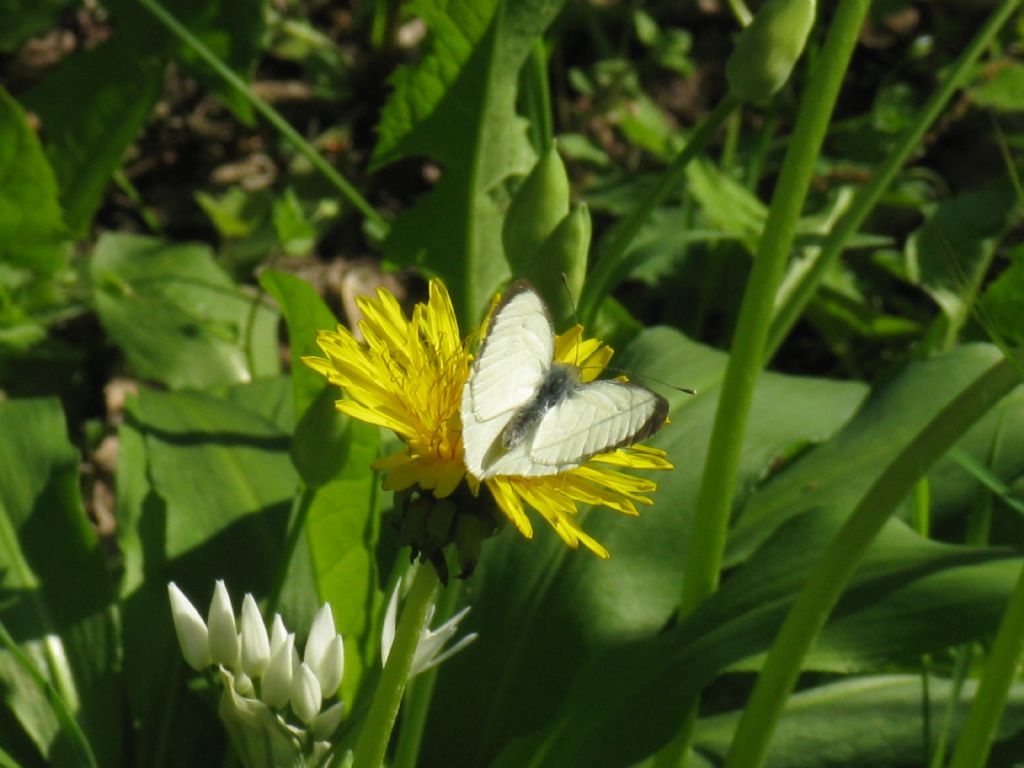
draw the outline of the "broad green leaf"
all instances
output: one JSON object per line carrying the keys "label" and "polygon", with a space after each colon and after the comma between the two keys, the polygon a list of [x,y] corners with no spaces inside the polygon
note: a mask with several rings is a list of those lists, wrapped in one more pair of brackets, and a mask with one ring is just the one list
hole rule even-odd
{"label": "broad green leaf", "polygon": [[240,382],[278,373],[276,314],[258,299],[239,290],[214,262],[206,246],[194,244],[169,245],[154,239],[130,235],[105,235],[96,245],[90,271],[96,307],[106,330],[122,350],[138,376],[159,380],[174,388],[207,386]]}
{"label": "broad green leaf", "polygon": [[54,173],[42,150],[38,139],[28,123],[23,110],[4,89],[0,87],[0,260],[39,273],[52,274],[65,263],[65,252],[62,245],[66,236]]}
{"label": "broad green leaf", "polygon": [[379,528],[378,478],[370,466],[379,452],[379,429],[344,417],[333,405],[342,394],[301,361],[302,355],[321,354],[315,343],[316,331],[332,329],[338,322],[309,284],[283,273],[266,272],[261,275],[261,286],[275,297],[287,321],[291,343],[293,387],[297,410],[302,414],[291,445],[292,460],[306,484],[305,508],[305,533],[312,569],[311,577],[320,600],[332,603],[336,626],[346,639],[346,673],[343,683],[344,699],[351,702],[366,666],[375,656],[379,642],[375,618],[381,599],[376,570],[375,549]]}
{"label": "broad green leaf", "polygon": [[[121,704],[117,668],[120,651],[116,621],[111,609],[113,593],[104,556],[79,497],[79,453],[69,442],[58,400],[10,400],[0,404],[0,572],[3,594],[0,620],[26,656],[75,715],[90,744],[98,765],[117,765],[121,759]],[[52,766],[79,766],[87,764],[73,733],[60,730],[56,714],[23,669],[5,652],[0,654],[0,675],[3,679],[5,705]]]}
{"label": "broad green leaf", "polygon": [[814,449],[785,471],[779,473],[757,490],[743,507],[730,538],[726,559],[729,564],[739,562],[764,540],[769,532],[784,521],[808,509],[824,507],[849,511],[915,434],[927,423],[970,382],[999,358],[999,351],[989,345],[969,345],[935,358],[910,364],[895,380],[873,393],[850,423],[832,439]]}
{"label": "broad green leaf", "polygon": [[379,582],[376,559],[376,546],[380,529],[379,477],[369,468],[379,451],[379,430],[372,426],[349,420],[344,464],[332,479],[312,490],[305,529],[313,571],[313,577],[320,600],[331,603],[337,627],[345,638],[346,670],[343,685],[343,699],[351,702],[366,668],[377,656],[380,641],[377,618],[383,597]]}
{"label": "broad green leaf", "polygon": [[934,207],[924,225],[907,240],[906,253],[909,274],[940,306],[945,317],[944,327],[938,328],[940,349],[950,347],[967,318],[973,301],[1002,238],[1014,223],[1020,204],[1012,185],[1002,180],[979,189],[965,192]]}
{"label": "broad green leaf", "polygon": [[[570,761],[599,767],[628,765],[655,751],[675,733],[681,716],[698,692],[723,670],[767,648],[814,563],[808,553],[818,552],[842,522],[841,514],[815,510],[785,524],[720,590],[684,622],[669,630],[626,642],[586,660],[557,716],[547,720],[544,728],[509,751],[495,765],[560,765]],[[911,656],[986,635],[995,628],[1021,568],[1021,559],[1006,552],[938,544],[919,537],[897,521],[891,521],[876,540],[833,614],[836,623],[827,627],[821,639],[836,646],[846,640]],[[917,614],[892,630],[885,620],[912,606]],[[845,633],[843,623],[857,623],[856,629]],[[899,633],[909,625],[915,629],[909,636]]]}
{"label": "broad green leaf", "polygon": [[[119,543],[125,559],[124,622],[125,664],[130,712],[141,728],[136,738],[137,759],[149,765],[204,765],[222,749],[223,731],[215,717],[185,685],[186,672],[171,622],[165,584],[173,579],[205,614],[216,577],[225,579],[237,611],[245,591],[264,599],[282,574],[284,549],[292,500],[298,481],[288,456],[289,435],[274,422],[275,405],[268,414],[241,406],[248,398],[233,391],[226,400],[199,392],[163,393],[143,390],[137,401],[130,401],[120,433],[121,450],[118,479]],[[305,629],[317,605],[312,589],[306,588],[301,602],[283,598],[279,608],[290,628]],[[278,393],[263,400],[288,402],[289,382],[278,378]],[[304,561],[301,549],[291,564],[302,575]],[[268,392],[263,381],[243,386]],[[194,734],[196,738],[178,739],[180,733]]]}
{"label": "broad green leaf", "polygon": [[[920,675],[885,675],[838,682],[796,694],[789,700],[772,742],[766,765],[775,768],[834,768],[870,766],[874,768],[899,768],[910,765],[927,765],[930,754],[923,754],[927,735],[929,748],[934,748],[938,738],[938,725],[954,690],[949,681],[933,677],[926,682]],[[731,712],[698,720],[695,730],[693,748],[713,764],[721,764],[738,721],[739,713]],[[1002,740],[1019,733],[1024,726],[1024,684],[1016,684],[1011,691],[1009,703],[997,737]],[[972,681],[967,681],[958,704],[958,726],[978,686]],[[926,724],[923,716],[926,689],[932,720]]]}
{"label": "broad green leaf", "polygon": [[300,417],[324,389],[325,379],[303,363],[301,357],[309,355],[322,355],[316,343],[317,330],[334,330],[338,321],[317,293],[307,282],[282,272],[266,271],[260,275],[260,286],[274,297],[286,322],[289,334],[289,344],[296,411]]}
{"label": "broad green leaf", "polygon": [[37,86],[25,96],[25,102],[39,117],[42,122],[46,151],[56,174],[66,222],[76,237],[86,233],[114,171],[118,168],[127,149],[137,138],[151,112],[163,84],[161,62],[126,35],[121,34],[91,50],[78,51],[65,59]]}
{"label": "broad green leaf", "polygon": [[[584,513],[584,528],[611,551],[610,561],[600,561],[588,553],[569,551],[535,514],[535,540],[526,541],[513,531],[506,531],[499,540],[486,544],[480,568],[473,578],[473,609],[466,622],[481,635],[472,646],[440,668],[434,711],[425,747],[435,764],[481,765],[495,755],[508,741],[548,722],[586,657],[607,647],[658,632],[671,619],[678,601],[688,537],[718,389],[725,365],[725,355],[665,329],[645,331],[622,357],[611,362],[635,374],[698,389],[697,397],[666,391],[672,405],[671,420],[653,443],[667,450],[675,470],[649,474],[658,484],[651,506],[634,519],[599,507]],[[772,375],[764,376],[757,390],[744,452],[740,488],[751,486],[772,462],[798,445],[827,438],[852,414],[864,393],[863,385]],[[509,616],[516,616],[514,632],[509,630]],[[470,681],[488,679],[489,685],[482,687]]]}
{"label": "broad green leaf", "polygon": [[477,323],[487,302],[508,273],[500,237],[505,194],[501,184],[512,175],[526,175],[533,161],[523,121],[515,115],[515,101],[518,73],[532,45],[562,7],[562,0],[511,0],[501,3],[466,0],[422,0],[413,7],[433,32],[429,51],[416,66],[399,70],[392,79],[395,90],[384,109],[380,127],[380,141],[373,155],[376,167],[413,155],[425,155],[445,169],[437,185],[394,221],[384,248],[386,258],[400,264],[414,264],[443,279],[452,295],[460,322],[466,329]]}

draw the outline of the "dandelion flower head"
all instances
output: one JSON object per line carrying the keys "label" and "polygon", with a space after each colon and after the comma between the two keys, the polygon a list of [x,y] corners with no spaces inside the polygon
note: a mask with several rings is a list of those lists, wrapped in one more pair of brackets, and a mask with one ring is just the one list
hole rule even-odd
{"label": "dandelion flower head", "polygon": [[[417,305],[407,320],[394,296],[381,288],[375,298],[363,297],[358,301],[365,318],[358,323],[366,343],[360,343],[346,327],[318,333],[317,342],[326,357],[306,357],[303,361],[345,391],[348,397],[337,401],[338,409],[352,417],[390,429],[406,443],[402,452],[378,460],[373,467],[385,472],[384,488],[400,491],[414,487],[431,491],[435,498],[445,498],[454,492],[464,478],[474,496],[485,485],[503,514],[523,536],[532,539],[533,527],[525,511],[528,506],[540,514],[568,546],[576,548],[581,544],[602,558],[610,556],[607,550],[580,527],[578,504],[601,505],[629,515],[638,515],[637,505],[652,503],[648,495],[656,489],[656,482],[621,471],[671,469],[663,451],[637,444],[603,453],[559,474],[539,477],[499,476],[479,480],[467,472],[462,455],[460,407],[462,390],[470,374],[472,358],[467,344],[461,337],[450,298],[442,282],[432,279],[427,303]],[[578,366],[583,383],[597,379],[612,355],[612,350],[597,339],[587,339],[578,325],[555,338],[555,362]]]}

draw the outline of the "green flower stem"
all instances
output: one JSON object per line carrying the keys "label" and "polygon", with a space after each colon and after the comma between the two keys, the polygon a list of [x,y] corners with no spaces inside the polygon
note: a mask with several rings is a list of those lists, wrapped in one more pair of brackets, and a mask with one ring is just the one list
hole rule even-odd
{"label": "green flower stem", "polygon": [[869,0],[843,0],[837,8],[829,34],[803,98],[746,287],[719,400],[701,485],[685,569],[680,616],[685,617],[717,589],[746,425],[754,389],[764,358],[764,348],[775,297],[793,243],[796,225],[810,182],[812,173],[857,36],[869,6]]}
{"label": "green flower stem", "polygon": [[591,325],[601,301],[612,288],[622,266],[626,252],[643,225],[657,206],[681,185],[689,162],[701,153],[706,145],[739,103],[731,95],[727,95],[715,109],[693,133],[684,148],[666,169],[655,186],[636,206],[632,211],[615,225],[591,273],[585,283],[578,310],[580,321],[584,326]]}
{"label": "green flower stem", "polygon": [[973,73],[977,60],[1020,3],[1020,0],[1004,0],[978,32],[925,104],[914,117],[890,154],[865,185],[858,190],[849,209],[828,235],[812,265],[776,313],[771,323],[765,360],[771,359],[803,312],[829,268],[873,209],[900,169],[955,93]]}
{"label": "green flower stem", "polygon": [[234,89],[305,157],[326,178],[338,189],[344,199],[361,213],[377,232],[383,233],[387,231],[389,224],[351,184],[334,169],[320,153],[287,122],[284,117],[265,101],[253,94],[247,84],[165,8],[156,0],[139,0],[140,4],[173,34],[187,45],[222,79]]}
{"label": "green flower stem", "polygon": [[[772,734],[799,673],[803,660],[858,564],[889,517],[912,490],[918,479],[973,425],[1020,382],[1014,360],[1005,358],[983,373],[936,415],[895,459],[869,489],[825,550],[789,612],[766,658],[733,738],[725,768],[755,768],[763,764]],[[1023,347],[1014,354],[1019,359],[1024,358]],[[1014,614],[1019,625],[1021,615]]]}
{"label": "green flower stem", "polygon": [[1002,619],[971,707],[964,724],[948,768],[981,768],[986,765],[993,738],[1006,702],[1010,687],[1015,677],[1017,665],[1024,647],[1024,567]]}
{"label": "green flower stem", "polygon": [[[392,768],[415,768],[419,763],[419,752],[436,679],[438,667],[433,667],[418,676],[410,683],[406,697],[403,713],[403,718],[392,763]],[[462,580],[454,580],[443,590],[439,599],[436,617],[438,623],[444,622],[453,615],[461,592]]]}
{"label": "green flower stem", "polygon": [[410,592],[403,605],[393,645],[381,676],[355,749],[353,768],[379,768],[382,764],[391,733],[397,716],[417,646],[438,584],[436,573],[431,567],[421,565],[417,570]]}

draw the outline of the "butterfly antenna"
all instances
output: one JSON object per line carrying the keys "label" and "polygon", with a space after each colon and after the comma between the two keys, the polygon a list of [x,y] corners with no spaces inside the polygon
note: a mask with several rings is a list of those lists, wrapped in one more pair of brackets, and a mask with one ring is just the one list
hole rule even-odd
{"label": "butterfly antenna", "polygon": [[[698,395],[698,390],[691,388],[678,386],[657,378],[643,374],[639,374],[627,371],[623,369],[606,366],[601,369],[607,371],[611,371],[634,378],[641,379],[658,384],[667,388],[690,395]],[[593,367],[601,367],[599,366],[587,366],[588,368]]]}

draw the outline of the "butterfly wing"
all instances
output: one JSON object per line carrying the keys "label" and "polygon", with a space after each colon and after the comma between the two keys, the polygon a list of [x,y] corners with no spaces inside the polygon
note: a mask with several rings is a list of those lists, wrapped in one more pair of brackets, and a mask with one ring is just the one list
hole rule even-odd
{"label": "butterfly wing", "polygon": [[554,330],[546,306],[533,288],[526,281],[518,281],[507,290],[492,314],[487,334],[472,367],[470,376],[463,389],[461,411],[464,458],[467,469],[476,477],[493,476],[486,470],[497,449],[495,444],[504,428],[520,408],[532,401],[552,364],[554,349]]}
{"label": "butterfly wing", "polygon": [[555,474],[580,465],[593,456],[641,441],[658,431],[664,423],[668,412],[668,402],[656,393],[638,385],[612,380],[602,380],[579,386],[565,399],[546,413],[529,444],[530,471],[521,474],[534,475]]}

